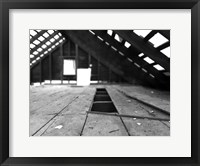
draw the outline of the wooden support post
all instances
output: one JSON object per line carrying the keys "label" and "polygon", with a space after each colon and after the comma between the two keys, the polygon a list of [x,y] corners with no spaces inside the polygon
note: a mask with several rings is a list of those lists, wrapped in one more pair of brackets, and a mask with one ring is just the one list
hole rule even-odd
{"label": "wooden support post", "polygon": [[68,42],[68,55],[66,56],[70,56],[71,55],[70,52],[70,39]]}
{"label": "wooden support post", "polygon": [[50,52],[49,57],[49,75],[50,85],[52,81],[52,56]]}
{"label": "wooden support post", "polygon": [[109,81],[108,79],[109,83],[111,83],[111,70],[109,66]]}
{"label": "wooden support post", "polygon": [[63,62],[64,64],[63,59],[63,45],[62,43],[60,47],[60,51],[61,61],[62,61],[61,64],[61,84],[63,84]]}
{"label": "wooden support post", "polygon": [[91,57],[90,53],[91,55],[90,51],[88,55],[89,59],[88,57],[88,64],[90,68],[91,61]]}
{"label": "wooden support post", "polygon": [[75,55],[76,69],[76,82],[77,80],[77,75],[78,61],[78,46],[79,45],[75,44]]}
{"label": "wooden support post", "polygon": [[42,82],[42,61],[41,59],[39,64],[40,72],[40,86]]}
{"label": "wooden support post", "polygon": [[99,58],[98,56],[97,62],[98,72],[97,70],[98,74],[98,82],[99,84],[100,72],[99,59]]}

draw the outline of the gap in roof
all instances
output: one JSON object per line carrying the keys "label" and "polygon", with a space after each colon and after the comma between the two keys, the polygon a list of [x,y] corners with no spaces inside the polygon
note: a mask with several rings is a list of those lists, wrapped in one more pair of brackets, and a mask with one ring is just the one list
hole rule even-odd
{"label": "gap in roof", "polygon": [[137,56],[141,57],[144,56],[144,53],[141,53]]}
{"label": "gap in roof", "polygon": [[167,56],[169,59],[170,57],[170,47],[168,47],[162,50],[160,51]]}
{"label": "gap in roof", "polygon": [[35,45],[31,43],[30,46],[31,49],[35,47]]}
{"label": "gap in roof", "polygon": [[53,38],[51,38],[50,41],[53,42],[56,40]]}
{"label": "gap in roof", "polygon": [[46,39],[49,35],[46,31],[43,35]]}
{"label": "gap in roof", "polygon": [[154,65],[153,67],[160,71],[164,70],[164,68],[158,64]]}
{"label": "gap in roof", "polygon": [[55,35],[54,38],[57,39],[60,37],[57,35]]}
{"label": "gap in roof", "polygon": [[164,36],[159,33],[157,33],[148,41],[150,42],[155,46],[153,47],[157,47],[163,44],[168,41],[168,39],[164,37]]}
{"label": "gap in roof", "polygon": [[107,30],[107,32],[111,37],[113,33],[113,31],[111,30]]}
{"label": "gap in roof", "polygon": [[41,36],[38,38],[38,40],[43,41],[45,38]]}
{"label": "gap in roof", "polygon": [[54,30],[48,30],[48,32],[50,35],[54,33]]}
{"label": "gap in roof", "polygon": [[114,39],[118,41],[118,42],[122,42],[122,38],[117,34],[116,33]]}
{"label": "gap in roof", "polygon": [[91,30],[89,30],[90,33],[94,35],[96,34]]}
{"label": "gap in roof", "polygon": [[144,58],[144,59],[147,63],[151,64],[155,62],[151,59],[152,58],[146,57]]}
{"label": "gap in roof", "polygon": [[30,30],[30,35],[32,36],[34,36],[38,33],[36,31],[32,30]]}
{"label": "gap in roof", "polygon": [[144,38],[153,30],[134,30],[133,32],[137,34],[138,36],[142,36]]}
{"label": "gap in roof", "polygon": [[124,44],[125,47],[128,48],[132,45],[130,43],[126,41]]}
{"label": "gap in roof", "polygon": [[35,40],[33,43],[36,45],[37,45],[41,42],[39,40]]}

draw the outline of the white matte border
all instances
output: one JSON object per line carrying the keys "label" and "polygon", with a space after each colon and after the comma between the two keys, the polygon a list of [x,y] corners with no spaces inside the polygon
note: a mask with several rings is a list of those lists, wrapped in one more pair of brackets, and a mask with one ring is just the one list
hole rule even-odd
{"label": "white matte border", "polygon": [[[10,131],[10,138],[9,142],[10,148],[10,157],[191,157],[191,11],[181,9],[177,10],[84,10],[29,10],[15,9],[10,11],[9,19],[10,47],[10,60],[9,64],[10,68],[10,109],[9,113]],[[131,137],[29,137],[29,29],[171,29],[171,94],[170,98],[171,110],[171,132],[169,137],[143,137],[139,136]]]}

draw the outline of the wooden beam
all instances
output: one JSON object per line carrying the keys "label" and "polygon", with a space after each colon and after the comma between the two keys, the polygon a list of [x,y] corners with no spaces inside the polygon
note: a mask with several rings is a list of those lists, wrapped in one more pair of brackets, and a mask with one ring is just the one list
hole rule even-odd
{"label": "wooden beam", "polygon": [[[113,46],[117,48],[120,52],[124,53],[124,55],[128,58],[129,58],[138,64],[143,68],[147,70],[147,71],[155,76],[158,82],[166,84],[168,84],[167,79],[166,81],[166,76],[165,76],[162,74],[156,69],[148,63],[137,56],[138,52],[132,47],[128,47],[130,48],[128,49],[123,45],[122,45],[117,41],[111,37],[104,31],[96,30],[97,31],[93,31],[96,35],[100,36],[105,41],[109,43]],[[143,72],[142,70],[141,72]],[[137,55],[134,55],[135,54]]]}
{"label": "wooden beam", "polygon": [[60,46],[60,50],[61,62],[62,60],[61,65],[61,84],[63,84],[63,62],[64,64],[63,59],[63,44],[61,44]]}
{"label": "wooden beam", "polygon": [[157,33],[159,32],[156,30],[152,30],[144,39],[144,41],[148,41],[150,39]]}
{"label": "wooden beam", "polygon": [[166,42],[156,48],[156,49],[160,51],[161,50],[166,48],[170,46],[170,41],[169,41],[167,42]]}
{"label": "wooden beam", "polygon": [[133,32],[132,31],[124,30],[115,30],[116,33],[121,37],[130,43],[134,47],[142,52],[146,55],[148,56],[156,62],[162,66],[168,71],[170,71],[170,62],[169,58],[167,58],[164,54],[160,52],[155,48],[147,42],[146,42],[140,37]]}
{"label": "wooden beam", "polygon": [[42,82],[42,62],[41,60],[39,64],[40,72],[40,85]]}
{"label": "wooden beam", "polygon": [[75,44],[75,55],[76,59],[75,57],[76,65],[76,81],[77,79],[77,75],[78,63],[78,59],[79,55],[78,57],[79,53],[78,50],[78,46],[79,45]]}

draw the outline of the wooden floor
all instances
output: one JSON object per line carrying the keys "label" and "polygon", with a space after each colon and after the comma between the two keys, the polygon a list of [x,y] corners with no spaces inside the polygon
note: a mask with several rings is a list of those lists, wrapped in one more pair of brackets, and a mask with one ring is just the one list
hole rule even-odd
{"label": "wooden floor", "polygon": [[[170,96],[169,92],[163,92],[156,90],[145,88],[141,86],[125,85],[92,85],[88,87],[80,87],[65,85],[43,85],[38,87],[30,86],[30,136],[170,136]],[[97,86],[106,88],[119,114],[111,114],[103,113],[98,114],[90,112]]]}

